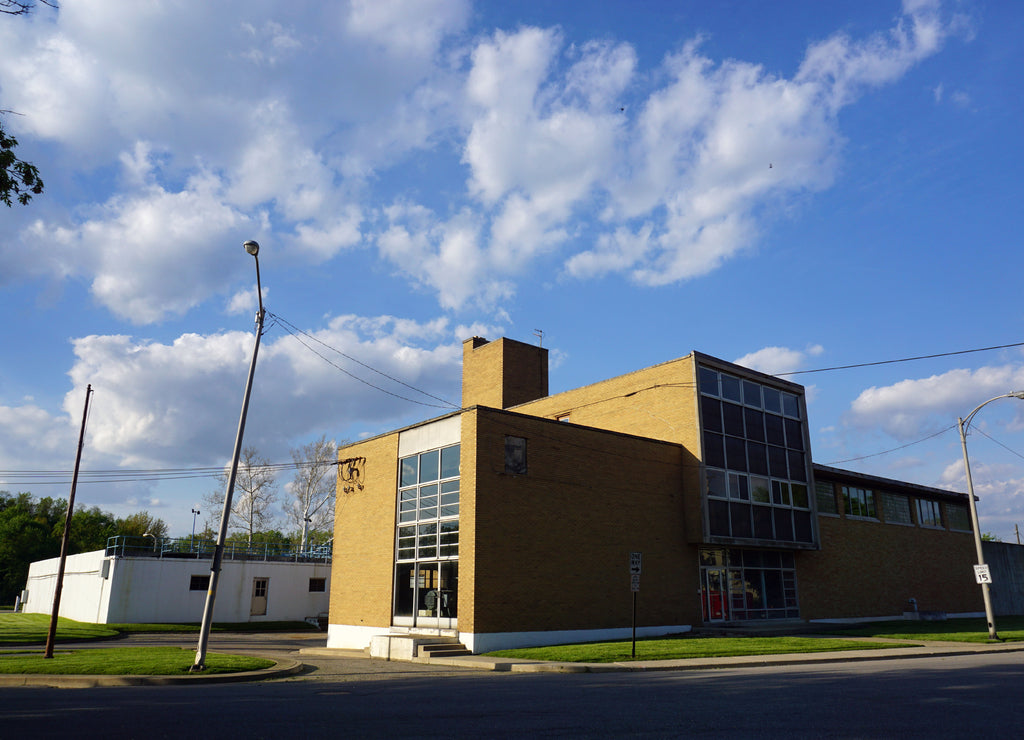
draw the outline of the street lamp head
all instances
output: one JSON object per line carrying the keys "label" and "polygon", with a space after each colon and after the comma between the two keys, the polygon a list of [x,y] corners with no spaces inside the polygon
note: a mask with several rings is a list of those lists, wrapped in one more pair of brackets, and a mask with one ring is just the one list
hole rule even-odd
{"label": "street lamp head", "polygon": [[1011,392],[1009,395],[1016,398],[1020,399],[1024,399],[1024,390],[1020,391]]}
{"label": "street lamp head", "polygon": [[258,243],[252,240],[244,241],[244,247],[247,252],[251,255],[255,257],[257,256],[260,248]]}

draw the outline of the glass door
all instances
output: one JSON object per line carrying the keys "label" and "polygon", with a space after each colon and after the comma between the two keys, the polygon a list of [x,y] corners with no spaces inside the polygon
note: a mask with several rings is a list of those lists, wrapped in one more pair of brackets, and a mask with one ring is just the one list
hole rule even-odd
{"label": "glass door", "polygon": [[702,566],[701,571],[701,595],[703,622],[721,622],[728,620],[729,595],[727,573],[725,567],[712,567]]}
{"label": "glass door", "polygon": [[458,561],[442,561],[440,562],[399,564],[396,569],[394,623],[398,626],[424,627],[448,629],[457,626]]}

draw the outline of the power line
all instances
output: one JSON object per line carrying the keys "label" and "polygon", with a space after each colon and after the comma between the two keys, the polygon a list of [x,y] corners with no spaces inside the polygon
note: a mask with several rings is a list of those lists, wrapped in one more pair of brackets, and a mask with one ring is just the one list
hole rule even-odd
{"label": "power line", "polygon": [[793,371],[775,374],[777,377],[851,369],[907,362],[928,359],[932,359],[981,352],[1024,346],[1024,342],[973,349],[896,359],[814,369]]}
{"label": "power line", "polygon": [[[418,388],[373,367],[347,354],[300,329],[283,318],[268,312],[283,328],[303,346],[308,349],[333,367],[357,381],[386,394],[405,401],[429,407],[440,408],[459,409],[459,406],[445,399]],[[355,375],[334,362],[299,338],[300,334],[312,341],[373,372],[389,380],[430,398],[440,401],[443,405],[429,403],[406,397],[383,388]]]}
{"label": "power line", "polygon": [[935,433],[920,439],[891,449],[856,457],[839,460],[821,464],[830,466],[840,464],[857,461],[892,453],[921,443],[942,435],[957,427],[955,424],[950,426]]}
{"label": "power line", "polygon": [[[215,467],[136,469],[114,469],[79,471],[79,483],[156,482],[174,480],[201,479],[205,478],[214,479],[225,474],[225,466]],[[65,485],[70,483],[71,470],[0,470],[0,481],[7,485],[21,484],[42,485]],[[254,470],[267,471],[275,473],[317,465],[318,461],[303,461],[287,463],[272,463],[250,466]]]}

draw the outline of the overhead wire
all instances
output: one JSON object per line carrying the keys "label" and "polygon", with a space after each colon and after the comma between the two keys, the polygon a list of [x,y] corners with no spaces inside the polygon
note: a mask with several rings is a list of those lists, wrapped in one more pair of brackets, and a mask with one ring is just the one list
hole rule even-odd
{"label": "overhead wire", "polygon": [[[386,394],[396,398],[420,405],[436,408],[446,408],[456,410],[461,407],[443,398],[427,392],[375,368],[363,362],[326,343],[314,336],[300,329],[285,319],[268,311],[268,315],[274,318],[277,323],[303,346],[332,366],[355,380]],[[441,402],[441,404],[434,404],[406,397],[383,388],[355,375],[328,358],[305,342],[299,335],[304,337],[373,372],[391,381],[430,398]]]}

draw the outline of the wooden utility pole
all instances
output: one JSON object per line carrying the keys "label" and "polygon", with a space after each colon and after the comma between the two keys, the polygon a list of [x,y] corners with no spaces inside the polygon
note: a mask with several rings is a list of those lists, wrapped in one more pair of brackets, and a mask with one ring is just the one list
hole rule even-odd
{"label": "wooden utility pole", "polygon": [[70,539],[70,529],[82,451],[84,444],[84,440],[89,404],[89,399],[92,392],[91,385],[87,385],[87,390],[73,476],[67,509],[55,588],[54,599],[44,656],[44,658],[52,659],[62,589],[62,585]]}

